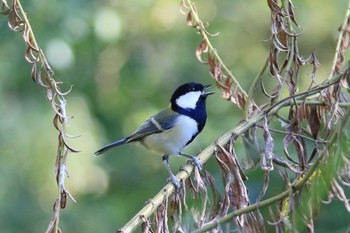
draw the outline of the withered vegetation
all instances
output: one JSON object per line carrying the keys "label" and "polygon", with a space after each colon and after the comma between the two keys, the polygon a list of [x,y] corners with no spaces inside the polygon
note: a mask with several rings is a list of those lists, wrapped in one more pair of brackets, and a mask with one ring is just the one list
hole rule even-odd
{"label": "withered vegetation", "polygon": [[[219,182],[205,168],[201,171],[189,164],[185,165],[177,176],[183,184],[180,190],[176,190],[169,183],[151,200],[123,227],[117,231],[130,232],[140,227],[143,232],[233,232],[267,232],[273,229],[277,232],[293,232],[302,231],[315,232],[314,220],[319,211],[321,203],[329,203],[336,199],[342,201],[346,209],[350,212],[350,204],[344,190],[350,186],[350,165],[349,102],[350,64],[345,55],[349,50],[350,34],[350,4],[345,14],[344,21],[339,30],[339,36],[334,54],[334,60],[329,77],[317,77],[317,70],[320,65],[314,51],[306,58],[300,56],[298,42],[300,34],[292,0],[266,0],[271,14],[271,26],[270,49],[263,67],[252,83],[249,92],[243,89],[239,81],[226,66],[209,39],[216,35],[209,32],[209,25],[201,21],[195,5],[191,0],[182,0],[180,10],[185,16],[187,25],[197,32],[201,38],[195,53],[198,61],[207,65],[210,74],[220,90],[223,98],[241,109],[244,117],[238,125],[219,138],[198,155],[199,160],[204,163],[213,156],[223,177]],[[22,34],[26,45],[25,58],[32,66],[32,79],[47,90],[47,97],[51,102],[55,112],[54,125],[58,132],[58,144],[56,164],[58,195],[54,205],[53,216],[46,232],[60,232],[58,224],[60,209],[65,207],[67,196],[72,197],[63,185],[66,174],[66,157],[68,152],[78,152],[66,143],[65,126],[69,118],[66,113],[64,96],[70,92],[62,92],[42,50],[38,46],[25,13],[19,1],[2,0],[2,14],[8,16],[8,24],[11,29]],[[261,169],[264,175],[264,183],[257,200],[250,200],[245,182],[248,178],[244,172],[252,168]],[[270,184],[270,176],[274,172],[284,181],[284,191],[267,198],[265,196]],[[244,163],[238,159],[235,149],[238,140],[242,141],[246,150]],[[275,141],[274,136],[283,134],[283,153],[274,154]],[[307,79],[309,84],[307,89],[300,91],[300,81]],[[304,68],[312,71],[306,78],[300,73]],[[275,84],[270,92],[266,86],[266,82]],[[267,101],[261,102],[256,96],[265,95]],[[262,214],[261,209],[267,207],[269,214]],[[188,205],[189,200],[195,200],[196,205]],[[280,122],[279,127],[272,122]]]}
{"label": "withered vegetation", "polygon": [[[189,165],[185,166],[177,177],[184,180],[182,190],[175,191],[169,184],[123,227],[118,232],[130,232],[140,225],[143,232],[271,232],[271,228],[278,232],[296,232],[307,229],[308,232],[314,232],[314,220],[317,216],[321,203],[329,203],[336,199],[342,201],[346,209],[350,212],[350,205],[344,189],[350,186],[349,122],[349,98],[350,62],[345,60],[345,53],[349,51],[350,26],[349,9],[345,14],[345,19],[339,30],[339,36],[330,76],[317,81],[317,70],[320,65],[313,50],[306,59],[299,54],[298,39],[300,34],[292,0],[266,0],[271,13],[271,24],[270,51],[260,72],[252,83],[248,93],[243,89],[238,80],[226,66],[209,39],[217,34],[209,33],[209,23],[202,23],[195,5],[191,0],[183,0],[180,10],[186,17],[187,25],[195,30],[202,38],[195,52],[198,61],[208,66],[210,74],[215,81],[224,99],[230,101],[244,111],[244,118],[241,123],[224,135],[197,156],[204,163],[213,155],[222,174],[221,185],[207,170],[201,171],[194,167],[194,176],[189,176],[193,168]],[[244,171],[257,167],[263,171],[264,183],[260,194],[256,200],[249,200]],[[268,198],[264,198],[270,183],[270,173],[277,173],[284,182],[285,191]],[[283,134],[283,154],[274,154],[274,136]],[[238,140],[243,141],[246,151],[244,160],[240,162],[235,150],[235,145]],[[301,91],[301,78],[309,80],[309,87]],[[254,98],[263,94],[268,101],[262,102]],[[301,75],[302,69],[312,70],[308,76]],[[197,205],[188,207],[187,201],[196,200]],[[265,88],[267,83],[275,85],[270,92]],[[269,214],[261,214],[261,208],[269,208]],[[275,121],[280,122],[280,127],[276,129]],[[188,212],[191,217],[189,221]]]}
{"label": "withered vegetation", "polygon": [[72,138],[77,137],[66,134],[66,129],[67,123],[70,118],[67,114],[66,109],[67,102],[65,96],[71,92],[71,87],[68,91],[62,92],[60,88],[61,82],[55,77],[53,69],[50,66],[46,58],[44,53],[40,48],[36,41],[35,37],[25,11],[24,10],[19,0],[10,1],[2,0],[2,7],[0,14],[8,16],[8,25],[11,30],[21,33],[26,46],[24,57],[28,63],[32,65],[31,77],[34,82],[46,89],[46,97],[51,103],[52,108],[55,113],[53,124],[58,132],[58,141],[55,166],[56,180],[58,191],[56,199],[53,205],[53,216],[47,227],[46,232],[60,232],[59,224],[60,210],[65,208],[68,196],[75,202],[73,197],[65,187],[65,179],[68,174],[66,163],[66,159],[69,152],[76,153],[79,151],[68,145],[67,138]]}

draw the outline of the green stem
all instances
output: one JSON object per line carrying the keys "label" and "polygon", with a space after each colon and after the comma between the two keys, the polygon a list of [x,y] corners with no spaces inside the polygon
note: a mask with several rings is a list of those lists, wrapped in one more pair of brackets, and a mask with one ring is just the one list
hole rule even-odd
{"label": "green stem", "polygon": [[221,224],[230,221],[232,221],[233,218],[241,215],[255,210],[272,204],[287,197],[292,193],[292,192],[291,188],[271,198],[265,200],[258,203],[252,204],[245,208],[239,209],[231,213],[230,213],[216,221],[206,225],[203,227],[199,229],[192,231],[192,233],[201,233],[206,232],[214,228],[215,228]]}
{"label": "green stem", "polygon": [[241,87],[238,81],[233,75],[232,73],[227,67],[224,63],[219,55],[216,50],[211,43],[208,37],[207,32],[204,26],[202,21],[201,21],[192,1],[190,0],[186,0],[187,3],[189,7],[195,22],[198,26],[197,28],[203,38],[206,42],[211,53],[217,60],[220,64],[224,70],[232,80],[233,82],[237,87],[240,92],[246,97],[248,96],[244,89]]}
{"label": "green stem", "polygon": [[[51,92],[56,94],[60,102],[59,104],[60,114],[62,120],[61,124],[62,126],[60,133],[57,151],[56,161],[57,171],[57,197],[56,201],[54,205],[54,211],[52,219],[47,228],[46,232],[52,232],[56,233],[61,231],[59,229],[60,213],[61,209],[62,193],[64,192],[68,193],[70,197],[74,200],[71,196],[65,189],[64,185],[64,181],[66,174],[66,168],[65,166],[68,149],[64,141],[65,133],[65,126],[67,122],[68,117],[67,117],[65,108],[66,102],[63,96],[58,88],[57,83],[53,77],[53,71],[49,65],[47,60],[43,52],[40,48],[38,44],[31,26],[26,13],[23,8],[20,0],[15,0],[13,3],[21,16],[21,20],[23,20],[24,24],[24,29],[28,34],[24,39],[28,46],[35,51],[38,52],[38,57],[35,62],[30,62],[35,64],[41,62],[44,67],[46,73],[45,78],[47,87]],[[51,98],[55,98],[53,94],[49,99]],[[58,114],[57,110],[54,111]],[[55,101],[54,99],[51,101]]]}
{"label": "green stem", "polygon": [[263,76],[262,76],[266,69],[268,64],[268,60],[267,58],[263,66],[257,76],[254,80],[248,93],[247,102],[244,115],[244,119],[247,120],[249,116],[249,110],[250,110],[249,106],[250,106],[254,103],[253,100],[253,96],[256,89],[259,83],[261,83],[262,79]]}
{"label": "green stem", "polygon": [[333,63],[330,75],[328,79],[329,79],[334,75],[336,71],[335,70],[338,62],[338,58],[340,54],[341,50],[340,52],[341,47],[340,49],[342,43],[342,39],[344,35],[345,32],[346,34],[346,30],[348,26],[348,22],[350,15],[350,2],[349,0],[348,7],[346,12],[346,16],[344,19],[342,26],[341,25],[339,36],[337,42],[335,55],[333,61]]}
{"label": "green stem", "polygon": [[29,36],[32,40],[31,42],[38,51],[39,51],[39,47],[36,40],[33,32],[31,26],[27,17],[27,15],[23,9],[22,5],[21,4],[20,0],[16,0],[14,3],[16,2],[19,10],[23,18],[24,22],[26,26],[27,27],[28,27]]}

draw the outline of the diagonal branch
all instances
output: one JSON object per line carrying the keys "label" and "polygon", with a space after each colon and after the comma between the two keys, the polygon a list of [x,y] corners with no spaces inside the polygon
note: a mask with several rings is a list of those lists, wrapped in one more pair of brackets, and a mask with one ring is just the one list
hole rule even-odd
{"label": "diagonal branch", "polygon": [[[217,146],[223,146],[228,143],[233,135],[241,135],[259,122],[277,113],[281,108],[292,105],[296,101],[302,100],[317,93],[326,88],[339,82],[345,72],[350,70],[350,64],[347,64],[342,70],[341,72],[335,75],[329,80],[309,90],[290,97],[285,98],[281,100],[255,116],[237,126],[223,135],[196,156],[202,164],[205,164],[216,150]],[[137,228],[156,211],[159,205],[174,192],[174,187],[172,184],[168,184],[163,187],[161,191],[142,208],[128,223],[118,230],[118,232],[129,233],[127,232],[132,232]],[[263,205],[265,206],[287,197],[294,190],[287,190],[279,194],[274,197],[231,213],[229,219],[236,216],[249,212]],[[184,181],[189,178],[194,168],[192,164],[188,164],[175,176],[180,180]],[[311,175],[309,171],[305,177],[305,182],[300,182],[293,188],[298,190],[301,188]],[[313,171],[317,167],[322,156],[320,156],[313,166]],[[217,226],[217,223],[212,223],[214,227]],[[222,221],[227,221],[225,216]],[[198,232],[204,232],[203,230]]]}

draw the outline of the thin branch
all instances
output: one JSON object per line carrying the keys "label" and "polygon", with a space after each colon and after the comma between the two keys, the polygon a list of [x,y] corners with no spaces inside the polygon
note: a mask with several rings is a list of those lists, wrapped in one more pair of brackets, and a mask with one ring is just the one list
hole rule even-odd
{"label": "thin branch", "polygon": [[[254,80],[249,90],[247,98],[247,106],[250,106],[253,102],[254,104],[253,97],[254,93],[257,88],[258,84],[262,82],[263,75],[265,72],[267,68],[268,64],[268,60],[267,58],[263,66],[259,72],[257,76]],[[245,120],[247,120],[249,116],[250,112],[249,113],[250,109],[249,108],[245,108],[245,117],[244,115]]]}
{"label": "thin branch", "polygon": [[[203,39],[196,51],[196,55],[199,60],[204,64],[200,57],[202,53],[208,53],[208,62],[211,67],[210,73],[215,79],[225,98],[230,99],[240,108],[250,108],[246,104],[246,99],[248,96],[245,90],[241,86],[238,80],[234,76],[231,71],[227,67],[218,53],[210,41],[209,36],[215,36],[208,32],[206,27],[203,23],[199,16],[194,3],[190,0],[183,0],[183,7],[190,11],[187,14],[187,22],[190,27],[196,28]],[[227,76],[222,72],[222,70],[226,72]],[[234,88],[231,89],[232,84],[234,84]]]}
{"label": "thin branch", "polygon": [[67,120],[71,118],[67,116],[66,109],[66,104],[67,102],[64,97],[66,95],[70,92],[71,88],[66,92],[62,92],[59,87],[61,83],[54,78],[54,73],[47,60],[43,51],[38,44],[26,13],[23,8],[20,0],[14,0],[11,6],[8,5],[6,0],[2,0],[2,14],[9,15],[8,20],[8,24],[11,29],[17,32],[21,32],[27,47],[25,51],[25,59],[32,64],[32,79],[39,85],[46,89],[47,97],[51,104],[52,108],[55,113],[53,124],[55,128],[59,131],[58,136],[58,142],[55,167],[57,187],[57,197],[54,203],[53,214],[52,218],[47,228],[46,232],[55,233],[60,232],[59,226],[60,210],[66,207],[67,196],[75,202],[75,200],[72,196],[66,189],[64,183],[67,175],[66,160],[68,152],[79,152],[67,144],[66,139],[68,136],[65,131],[66,131]]}
{"label": "thin branch", "polygon": [[[328,143],[328,141],[324,141],[316,140],[312,138],[305,135],[294,133],[290,133],[294,136],[296,136],[304,138],[315,143],[324,143],[324,144]],[[289,134],[286,132],[281,130],[273,129],[270,128],[269,130],[272,132],[282,134]],[[262,126],[258,125],[257,126],[257,127],[262,128]]]}
{"label": "thin branch", "polygon": [[341,54],[341,46],[344,34],[345,33],[347,33],[347,31],[346,31],[349,25],[350,13],[350,1],[349,1],[347,9],[343,23],[340,29],[340,33],[339,34],[335,51],[335,55],[333,61],[333,63],[330,75],[328,79],[332,78],[332,77],[336,71],[337,65],[340,61],[339,62],[339,58]]}
{"label": "thin branch", "polygon": [[238,80],[234,77],[232,73],[226,66],[222,60],[216,49],[213,46],[210,41],[208,37],[207,32],[204,26],[202,21],[201,21],[197,12],[195,8],[194,3],[190,0],[186,0],[187,3],[190,8],[191,11],[195,21],[197,25],[197,28],[200,33],[207,43],[208,46],[210,51],[211,51],[214,56],[219,62],[227,73],[231,78],[236,85],[237,85],[239,90],[243,93],[245,97],[247,97],[247,93],[245,91],[240,85]]}

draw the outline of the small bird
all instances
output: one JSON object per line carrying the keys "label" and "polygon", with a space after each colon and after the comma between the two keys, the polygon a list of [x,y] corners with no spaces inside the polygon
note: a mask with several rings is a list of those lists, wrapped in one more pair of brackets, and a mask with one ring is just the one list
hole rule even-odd
{"label": "small bird", "polygon": [[133,143],[141,145],[150,150],[163,155],[163,161],[170,175],[170,179],[177,189],[180,185],[170,167],[168,159],[170,155],[181,155],[190,158],[201,171],[202,166],[199,160],[195,157],[181,152],[187,145],[193,141],[196,136],[200,133],[205,125],[207,117],[206,110],[206,98],[215,92],[206,92],[204,91],[212,85],[203,85],[199,83],[189,82],[178,87],[174,92],[170,100],[170,106],[164,109],[147,120],[129,136],[109,144],[95,152],[95,156],[105,152],[110,149],[116,147],[129,143]]}

